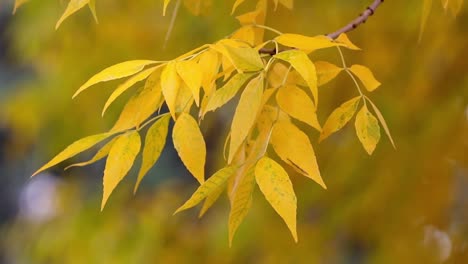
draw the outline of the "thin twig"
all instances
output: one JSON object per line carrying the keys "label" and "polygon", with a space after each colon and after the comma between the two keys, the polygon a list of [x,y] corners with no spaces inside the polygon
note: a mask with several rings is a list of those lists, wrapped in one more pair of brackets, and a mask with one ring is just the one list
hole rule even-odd
{"label": "thin twig", "polygon": [[[374,0],[374,1],[371,5],[367,7],[365,11],[361,13],[358,17],[343,27],[332,33],[326,34],[329,38],[334,40],[339,37],[342,33],[346,33],[355,29],[360,25],[366,22],[368,18],[374,14],[379,6],[385,1],[383,0]],[[267,54],[272,56],[282,51],[277,51],[276,48],[263,48],[259,50],[260,55],[261,54]]]}
{"label": "thin twig", "polygon": [[374,0],[374,1],[371,5],[367,7],[365,11],[362,13],[355,19],[349,23],[345,26],[334,32],[327,35],[329,38],[334,39],[338,38],[339,35],[353,30],[357,28],[361,24],[366,22],[368,18],[374,14],[379,6],[385,1],[383,0]]}
{"label": "thin twig", "polygon": [[170,23],[168,30],[166,34],[165,39],[163,46],[163,49],[165,49],[168,42],[171,34],[173,30],[176,18],[181,4],[181,0],[178,0],[174,8]]}

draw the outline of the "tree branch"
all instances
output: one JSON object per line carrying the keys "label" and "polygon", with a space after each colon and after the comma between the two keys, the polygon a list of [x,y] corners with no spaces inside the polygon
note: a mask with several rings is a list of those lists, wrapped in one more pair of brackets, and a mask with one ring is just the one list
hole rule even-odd
{"label": "tree branch", "polygon": [[[346,33],[355,29],[360,25],[366,22],[368,18],[374,14],[379,6],[385,1],[383,0],[374,0],[374,1],[371,5],[367,7],[365,11],[361,13],[358,17],[343,27],[334,32],[327,34],[329,38],[334,40],[339,37],[342,33]],[[263,48],[259,50],[260,55],[261,54],[267,54],[272,56],[276,54],[277,53],[275,48]]]}
{"label": "tree branch", "polygon": [[369,17],[373,15],[377,9],[384,1],[385,0],[374,0],[374,1],[371,5],[367,7],[365,11],[362,13],[355,19],[349,23],[347,25],[336,31],[327,35],[329,38],[334,39],[338,38],[339,35],[353,30],[363,23],[365,23]]}

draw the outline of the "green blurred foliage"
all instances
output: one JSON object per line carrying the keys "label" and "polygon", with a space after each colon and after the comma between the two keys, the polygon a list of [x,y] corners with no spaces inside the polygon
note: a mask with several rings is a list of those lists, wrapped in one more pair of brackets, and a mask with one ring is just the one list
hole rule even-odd
{"label": "green blurred foliage", "polygon": [[[385,116],[398,146],[395,151],[386,139],[378,146],[374,155],[369,157],[356,139],[352,125],[319,145],[317,133],[309,129],[324,179],[329,189],[325,191],[308,179],[296,177],[293,181],[298,198],[298,222],[299,244],[294,244],[285,225],[256,190],[253,208],[238,233],[232,249],[228,249],[226,224],[228,204],[225,200],[216,205],[204,219],[198,221],[195,210],[172,217],[172,212],[189,196],[192,190],[170,182],[161,184],[146,193],[130,196],[132,183],[124,180],[104,213],[99,213],[99,199],[86,199],[85,186],[69,179],[79,178],[82,171],[66,179],[60,189],[58,213],[53,219],[39,224],[21,220],[4,227],[4,245],[9,255],[20,263],[143,263],[147,262],[184,263],[437,263],[441,245],[424,243],[427,227],[433,226],[447,234],[452,242],[448,263],[466,263],[468,259],[468,89],[467,61],[468,39],[468,14],[466,6],[456,19],[436,5],[422,39],[418,44],[421,1],[385,1],[376,15],[349,36],[364,51],[346,52],[347,62],[368,65],[384,85],[370,96]],[[107,66],[130,59],[170,59],[202,44],[213,42],[232,32],[237,26],[234,17],[230,16],[231,2],[218,1],[203,15],[197,18],[182,8],[166,48],[162,47],[170,18],[161,16],[161,2],[152,0],[132,1],[99,0],[97,6],[100,23],[95,25],[90,12],[79,12],[65,22],[57,32],[53,27],[64,7],[55,1],[32,1],[21,8],[12,20],[9,35],[12,45],[11,55],[21,64],[34,66],[34,74],[0,95],[0,117],[14,131],[7,158],[12,160],[19,159],[33,150],[38,166],[75,139],[108,129],[115,120],[126,98],[120,98],[103,119],[99,115],[106,97],[117,83],[96,86],[72,101],[71,95],[89,76]],[[356,16],[369,1],[303,1],[297,1],[293,12],[281,9],[268,15],[267,24],[282,31],[312,35],[334,31]],[[337,105],[357,93],[346,76],[342,75],[321,90],[322,111],[318,113],[321,123]],[[222,149],[222,116],[205,124],[205,131],[217,150]],[[325,59],[339,64],[337,52],[325,51],[313,55],[312,59]]]}

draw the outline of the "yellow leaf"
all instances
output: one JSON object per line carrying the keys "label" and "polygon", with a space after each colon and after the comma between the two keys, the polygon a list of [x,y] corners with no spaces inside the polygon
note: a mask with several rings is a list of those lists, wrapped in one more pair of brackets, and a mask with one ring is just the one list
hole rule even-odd
{"label": "yellow leaf", "polygon": [[119,86],[117,88],[111,95],[106,102],[104,107],[102,111],[102,115],[105,115],[104,114],[107,109],[115,100],[118,97],[132,86],[138,82],[139,82],[145,79],[155,71],[156,67],[152,67],[141,72],[128,79],[128,80]]}
{"label": "yellow leaf", "polygon": [[231,39],[233,39],[243,41],[247,43],[252,46],[256,45],[255,44],[255,31],[253,26],[243,26],[234,33],[231,37]]}
{"label": "yellow leaf", "polygon": [[289,65],[285,65],[277,61],[270,69],[268,73],[269,73],[268,79],[270,85],[274,88],[278,88],[284,85],[295,85],[308,86],[308,85],[300,74]]}
{"label": "yellow leaf", "polygon": [[354,65],[350,67],[351,72],[357,76],[361,81],[364,85],[367,90],[371,92],[378,88],[381,84],[380,82],[376,80],[373,74],[370,69],[364,66],[360,65]]}
{"label": "yellow leaf", "polygon": [[213,111],[222,106],[232,99],[243,85],[244,85],[247,80],[253,76],[253,74],[237,74],[231,78],[224,86],[214,92],[213,96],[209,100],[204,112]]}
{"label": "yellow leaf", "polygon": [[128,101],[121,113],[116,123],[110,131],[121,131],[133,128],[138,126],[152,115],[156,110],[160,108],[163,101],[160,85],[141,89]]}
{"label": "yellow leaf", "polygon": [[187,9],[194,15],[197,16],[208,12],[211,11],[212,1],[214,0],[184,0],[184,4]]}
{"label": "yellow leaf", "polygon": [[235,112],[233,120],[231,126],[231,136],[229,152],[228,159],[228,163],[230,164],[235,154],[243,142],[246,138],[254,123],[261,106],[263,90],[263,76],[259,74],[259,76],[250,81],[246,87],[242,94],[238,105]]}
{"label": "yellow leaf", "polygon": [[449,6],[453,16],[457,16],[460,12],[462,8],[463,4],[463,0],[451,0],[449,4]]}
{"label": "yellow leaf", "polygon": [[73,14],[82,8],[89,3],[90,0],[70,0],[70,1],[65,11],[61,17],[58,21],[56,25],[56,29],[58,29],[62,22],[71,15]]}
{"label": "yellow leaf", "polygon": [[89,161],[73,164],[65,168],[65,170],[68,170],[69,168],[76,167],[80,167],[88,165],[96,162],[107,156],[113,144],[118,137],[115,138],[105,144]]}
{"label": "yellow leaf", "polygon": [[357,109],[359,102],[362,97],[358,96],[342,104],[339,108],[335,109],[332,113],[328,118],[325,124],[322,129],[322,132],[318,141],[322,141],[330,135],[335,132],[339,130],[347,124],[354,115]]}
{"label": "yellow leaf", "polygon": [[396,147],[387,124],[382,114],[375,104],[370,100],[368,100],[377,116],[378,119],[382,125],[394,149],[395,148],[396,150]]}
{"label": "yellow leaf", "polygon": [[103,184],[104,188],[103,193],[103,198],[101,206],[101,211],[102,211],[109,197],[117,185],[122,180],[132,167],[134,161],[140,150],[141,144],[139,133],[136,131],[132,131],[120,136],[111,147],[105,166]]}
{"label": "yellow leaf", "polygon": [[15,0],[14,11],[13,9],[13,14],[15,14],[18,8],[27,2],[29,2],[29,0]]}
{"label": "yellow leaf", "polygon": [[143,60],[136,60],[132,61],[129,61],[117,64],[105,69],[99,73],[95,75],[77,90],[73,96],[73,98],[91,86],[98,83],[103,82],[109,81],[126,77],[133,75],[141,71],[147,65],[156,63],[155,61]]}
{"label": "yellow leaf", "polygon": [[321,176],[314,151],[311,142],[305,133],[291,123],[282,121],[275,124],[273,130],[271,138],[271,143],[275,151],[281,159],[302,174],[310,178],[326,189],[326,186]]}
{"label": "yellow leaf", "polygon": [[256,10],[241,15],[236,17],[240,24],[244,26],[249,26],[249,24],[253,32],[254,38],[254,42],[253,40],[254,45],[257,45],[263,42],[263,40],[265,29],[257,27],[252,27],[252,25],[263,25],[265,24],[266,12],[266,1],[259,1],[256,6]]}
{"label": "yellow leaf", "polygon": [[292,10],[294,6],[293,1],[294,0],[279,0],[280,3],[287,8],[291,10]]}
{"label": "yellow leaf", "polygon": [[318,86],[324,85],[325,84],[334,79],[343,69],[335,65],[325,61],[318,61],[314,63],[316,67],[318,80]]}
{"label": "yellow leaf", "polygon": [[252,197],[255,186],[255,181],[254,166],[245,172],[245,167],[243,170],[237,177],[238,177],[235,182],[230,195],[231,201],[231,207],[229,217],[228,227],[229,231],[229,245],[232,246],[232,241],[237,230],[240,225],[246,216],[251,207],[252,203]]}
{"label": "yellow leaf", "polygon": [[297,50],[287,50],[289,51],[282,52],[274,56],[277,58],[290,63],[293,68],[302,76],[307,83],[311,91],[314,98],[316,108],[318,105],[318,96],[317,79],[317,75],[315,66],[304,52]]}
{"label": "yellow leaf", "polygon": [[218,191],[224,188],[227,180],[235,173],[237,167],[233,166],[229,166],[231,167],[226,167],[218,171],[214,174],[204,183],[198,188],[188,201],[184,203],[181,207],[176,210],[175,214],[193,207],[200,203],[200,202],[211,194]]}
{"label": "yellow leaf", "polygon": [[296,227],[296,219],[297,201],[292,184],[286,171],[278,164],[273,160],[267,157],[264,157],[259,160],[255,168],[255,178],[259,187],[266,199],[275,210],[283,219],[290,230],[293,237],[296,242],[298,241]]}
{"label": "yellow leaf", "polygon": [[204,171],[206,155],[206,145],[202,133],[201,133],[197,123],[193,117],[186,113],[182,113],[175,123],[172,136],[175,148],[177,151],[179,156],[186,167],[201,184],[204,182]]}
{"label": "yellow leaf", "polygon": [[315,128],[319,131],[321,131],[321,127],[318,121],[314,105],[312,101],[306,93],[301,89],[296,86],[290,85],[289,86],[281,87],[276,94],[276,98],[277,102],[281,109],[291,116]]}
{"label": "yellow leaf", "polygon": [[276,107],[275,107],[268,105],[264,105],[261,112],[258,117],[256,121],[256,125],[258,129],[259,133],[263,133],[267,132],[269,133],[274,123],[278,121],[285,121],[290,122],[290,120],[289,116],[282,111]]}
{"label": "yellow leaf", "polygon": [[194,101],[192,92],[190,90],[185,83],[181,83],[179,87],[178,93],[176,98],[175,111],[178,114],[183,112],[188,113],[189,113]]}
{"label": "yellow leaf", "polygon": [[167,136],[170,117],[169,115],[164,115],[151,126],[148,130],[145,139],[144,146],[142,154],[142,162],[140,170],[138,174],[137,181],[134,189],[135,194],[143,178],[146,174],[153,166],[157,162],[166,143]]}
{"label": "yellow leaf", "polygon": [[188,87],[191,91],[195,100],[196,105],[199,106],[200,100],[200,88],[202,83],[203,73],[199,65],[195,62],[191,60],[183,61],[177,62],[176,66],[178,74]]}
{"label": "yellow leaf", "polygon": [[355,126],[357,135],[363,146],[369,155],[371,155],[375,149],[377,144],[380,139],[380,128],[377,119],[370,113],[365,104],[358,113],[356,117]]}
{"label": "yellow leaf", "polygon": [[201,210],[200,209],[199,218],[200,218],[206,213],[219,198],[223,192],[224,190],[224,188],[217,188],[217,189],[213,191],[210,195],[207,196]]}
{"label": "yellow leaf", "polygon": [[237,7],[245,1],[246,0],[236,0],[233,6],[231,14],[232,14],[236,11]]}
{"label": "yellow leaf", "polygon": [[96,11],[95,2],[95,0],[90,0],[88,4],[90,10],[96,23],[99,23]]}
{"label": "yellow leaf", "polygon": [[361,50],[360,48],[355,45],[355,44],[351,42],[346,33],[343,33],[338,36],[338,38],[334,41],[341,44],[345,47],[352,50]]}
{"label": "yellow leaf", "polygon": [[180,84],[180,80],[177,73],[176,68],[176,62],[171,60],[164,69],[161,75],[161,82],[162,92],[166,101],[166,103],[173,118],[176,119],[176,105],[177,95],[179,90]]}
{"label": "yellow leaf", "polygon": [[202,81],[202,85],[206,95],[211,95],[213,88],[213,84],[215,80],[215,76],[216,76],[219,70],[220,62],[218,53],[214,50],[210,49],[200,55],[198,63],[199,67],[202,71],[203,75]]}
{"label": "yellow leaf", "polygon": [[228,57],[237,70],[241,72],[253,72],[262,70],[264,66],[259,54],[256,50],[250,47],[246,46],[237,46],[233,43],[237,41],[227,41],[225,40],[220,42],[224,49],[220,49],[224,55]]}
{"label": "yellow leaf", "polygon": [[164,17],[166,14],[167,8],[171,0],[164,0],[163,15]]}
{"label": "yellow leaf", "polygon": [[108,132],[86,137],[74,142],[66,148],[46,164],[36,171],[32,176],[34,176],[48,168],[49,168],[57,164],[78,154],[92,147],[98,143],[111,136],[117,132]]}
{"label": "yellow leaf", "polygon": [[337,46],[341,46],[344,44],[334,42],[329,38],[323,35],[312,37],[305,36],[296,34],[283,34],[275,38],[276,41],[282,45],[298,49],[308,53],[312,52],[316,50]]}
{"label": "yellow leaf", "polygon": [[423,5],[421,21],[419,37],[419,41],[421,41],[425,28],[430,12],[432,8],[432,0],[424,0]]}

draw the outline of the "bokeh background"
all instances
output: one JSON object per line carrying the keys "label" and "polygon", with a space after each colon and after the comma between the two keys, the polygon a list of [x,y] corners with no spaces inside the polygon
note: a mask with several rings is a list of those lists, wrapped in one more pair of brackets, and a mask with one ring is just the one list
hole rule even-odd
{"label": "bokeh background", "polygon": [[[232,1],[209,1],[198,17],[185,8],[180,9],[173,31],[164,49],[164,40],[171,18],[162,16],[162,1],[97,0],[99,24],[95,24],[90,12],[85,8],[69,19],[55,32],[54,25],[68,1],[31,1],[12,15],[12,1],[2,0],[0,4],[0,263],[468,263],[468,15],[466,4],[457,18],[446,12],[436,0],[423,37],[418,43],[422,1],[393,0],[385,2],[369,22],[348,35],[363,51],[345,53],[348,63],[369,65],[383,85],[370,96],[386,117],[397,146],[396,151],[384,135],[373,156],[368,156],[357,139],[352,124],[319,145],[317,132],[310,133],[328,191],[304,177],[293,177],[293,184],[298,197],[298,223],[299,243],[295,244],[282,220],[267,203],[257,188],[253,207],[237,234],[232,248],[228,248],[227,225],[229,206],[224,196],[204,218],[198,219],[196,209],[172,217],[173,212],[196,189],[196,184],[181,165],[170,141],[158,163],[144,180],[139,192],[133,197],[132,190],[137,175],[133,172],[118,186],[104,211],[100,212],[103,162],[64,172],[63,167],[93,155],[88,152],[30,179],[32,172],[74,140],[109,129],[131,92],[119,99],[103,119],[100,114],[104,101],[117,83],[99,85],[71,101],[72,94],[91,75],[112,64],[131,59],[170,59],[202,44],[214,42],[239,27],[231,13]],[[342,26],[356,16],[369,4],[369,0],[344,0],[322,1],[296,0],[293,12],[282,8],[268,13],[267,24],[282,31],[312,35],[328,33]],[[209,154],[208,174],[219,168],[222,146],[231,116],[222,114],[209,116],[202,128],[207,141]],[[318,114],[322,124],[334,108],[357,93],[351,81],[343,73],[334,81],[321,88],[322,108]],[[333,50],[314,53],[312,59],[324,59],[339,64],[338,54]],[[240,11],[250,10],[247,3]]]}

